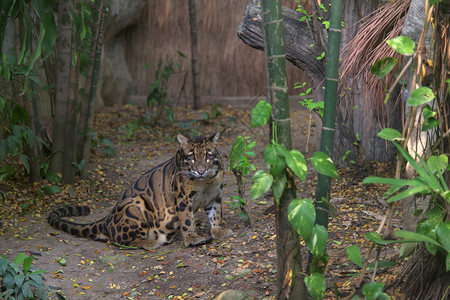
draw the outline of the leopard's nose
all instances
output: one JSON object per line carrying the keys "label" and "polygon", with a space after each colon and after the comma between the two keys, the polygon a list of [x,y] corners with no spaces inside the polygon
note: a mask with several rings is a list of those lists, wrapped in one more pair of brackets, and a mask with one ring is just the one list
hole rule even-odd
{"label": "leopard's nose", "polygon": [[198,170],[197,171],[199,175],[204,175],[206,171],[207,170],[202,169],[200,169]]}

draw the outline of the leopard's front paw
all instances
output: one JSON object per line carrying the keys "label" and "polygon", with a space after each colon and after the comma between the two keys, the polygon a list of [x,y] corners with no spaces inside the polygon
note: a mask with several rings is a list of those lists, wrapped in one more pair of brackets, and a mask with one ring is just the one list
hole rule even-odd
{"label": "leopard's front paw", "polygon": [[233,231],[232,230],[227,228],[219,227],[218,228],[217,226],[212,229],[212,235],[214,239],[221,239],[229,237],[233,235]]}
{"label": "leopard's front paw", "polygon": [[212,238],[211,236],[195,235],[190,235],[186,237],[185,236],[184,243],[186,247],[193,246],[202,245],[211,242]]}

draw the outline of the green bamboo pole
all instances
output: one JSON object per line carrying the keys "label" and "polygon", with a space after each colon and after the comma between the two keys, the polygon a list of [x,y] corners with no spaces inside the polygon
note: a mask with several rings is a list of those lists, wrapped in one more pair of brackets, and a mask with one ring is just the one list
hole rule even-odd
{"label": "green bamboo pole", "polygon": [[[327,61],[325,89],[324,113],[323,118],[323,124],[321,137],[320,150],[333,157],[333,146],[335,131],[335,117],[338,81],[339,58],[340,52],[342,2],[342,0],[334,0],[331,2],[330,17],[330,24],[328,36]],[[327,228],[328,222],[328,204],[321,200],[325,198],[329,200],[331,179],[330,177],[319,174],[316,195],[315,208],[316,206],[316,223]]]}
{"label": "green bamboo pole", "polygon": [[[273,110],[273,120],[276,125],[276,130],[277,142],[289,150],[291,149],[290,118],[286,76],[286,59],[284,43],[284,26],[282,16],[281,0],[262,0],[262,9],[264,37],[265,58],[267,74],[268,92],[269,97]],[[310,299],[306,288],[304,284],[304,277],[302,274],[302,264],[299,240],[299,235],[292,227],[288,219],[288,205],[296,196],[296,189],[294,179],[291,173],[286,172],[287,182],[285,189],[278,203],[274,202],[275,208],[275,212],[278,271],[277,285],[278,291],[278,299]]]}

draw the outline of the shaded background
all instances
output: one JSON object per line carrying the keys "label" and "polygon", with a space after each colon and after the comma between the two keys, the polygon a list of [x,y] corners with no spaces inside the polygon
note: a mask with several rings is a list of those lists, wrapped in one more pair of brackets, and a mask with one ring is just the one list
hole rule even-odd
{"label": "shaded background", "polygon": [[[120,23],[114,16],[115,5],[123,5],[113,2],[105,34],[104,62],[102,66],[102,81],[101,96],[106,106],[131,102],[144,101],[149,89],[149,84],[154,81],[156,67],[161,60],[171,59],[180,64],[181,70],[171,76],[168,85],[168,98],[174,101],[191,101],[192,97],[191,57],[189,25],[188,1],[166,0],[154,0],[140,1],[126,1],[126,5],[137,4],[138,16],[124,28],[115,31],[113,27]],[[237,28],[251,0],[230,0],[224,1],[196,0],[197,17],[200,95],[203,102],[222,97],[251,97],[266,95],[266,86],[263,53],[247,46],[237,37]],[[298,96],[299,90],[293,90],[294,83],[306,81],[306,77],[302,71],[288,63],[287,72],[289,94]],[[282,1],[285,6],[295,9],[298,3],[291,1]],[[187,58],[183,59],[178,56],[177,51],[184,53]],[[120,92],[116,90],[121,84],[125,85]],[[122,11],[118,18],[125,15]]]}

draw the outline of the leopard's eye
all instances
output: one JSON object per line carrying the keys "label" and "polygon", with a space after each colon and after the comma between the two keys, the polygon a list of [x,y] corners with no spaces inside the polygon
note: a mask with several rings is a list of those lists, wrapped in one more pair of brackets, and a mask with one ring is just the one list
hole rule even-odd
{"label": "leopard's eye", "polygon": [[213,159],[214,155],[210,152],[209,151],[206,155],[206,159],[207,161],[211,161]]}
{"label": "leopard's eye", "polygon": [[195,158],[194,154],[191,152],[190,152],[187,157],[188,160],[194,160]]}

